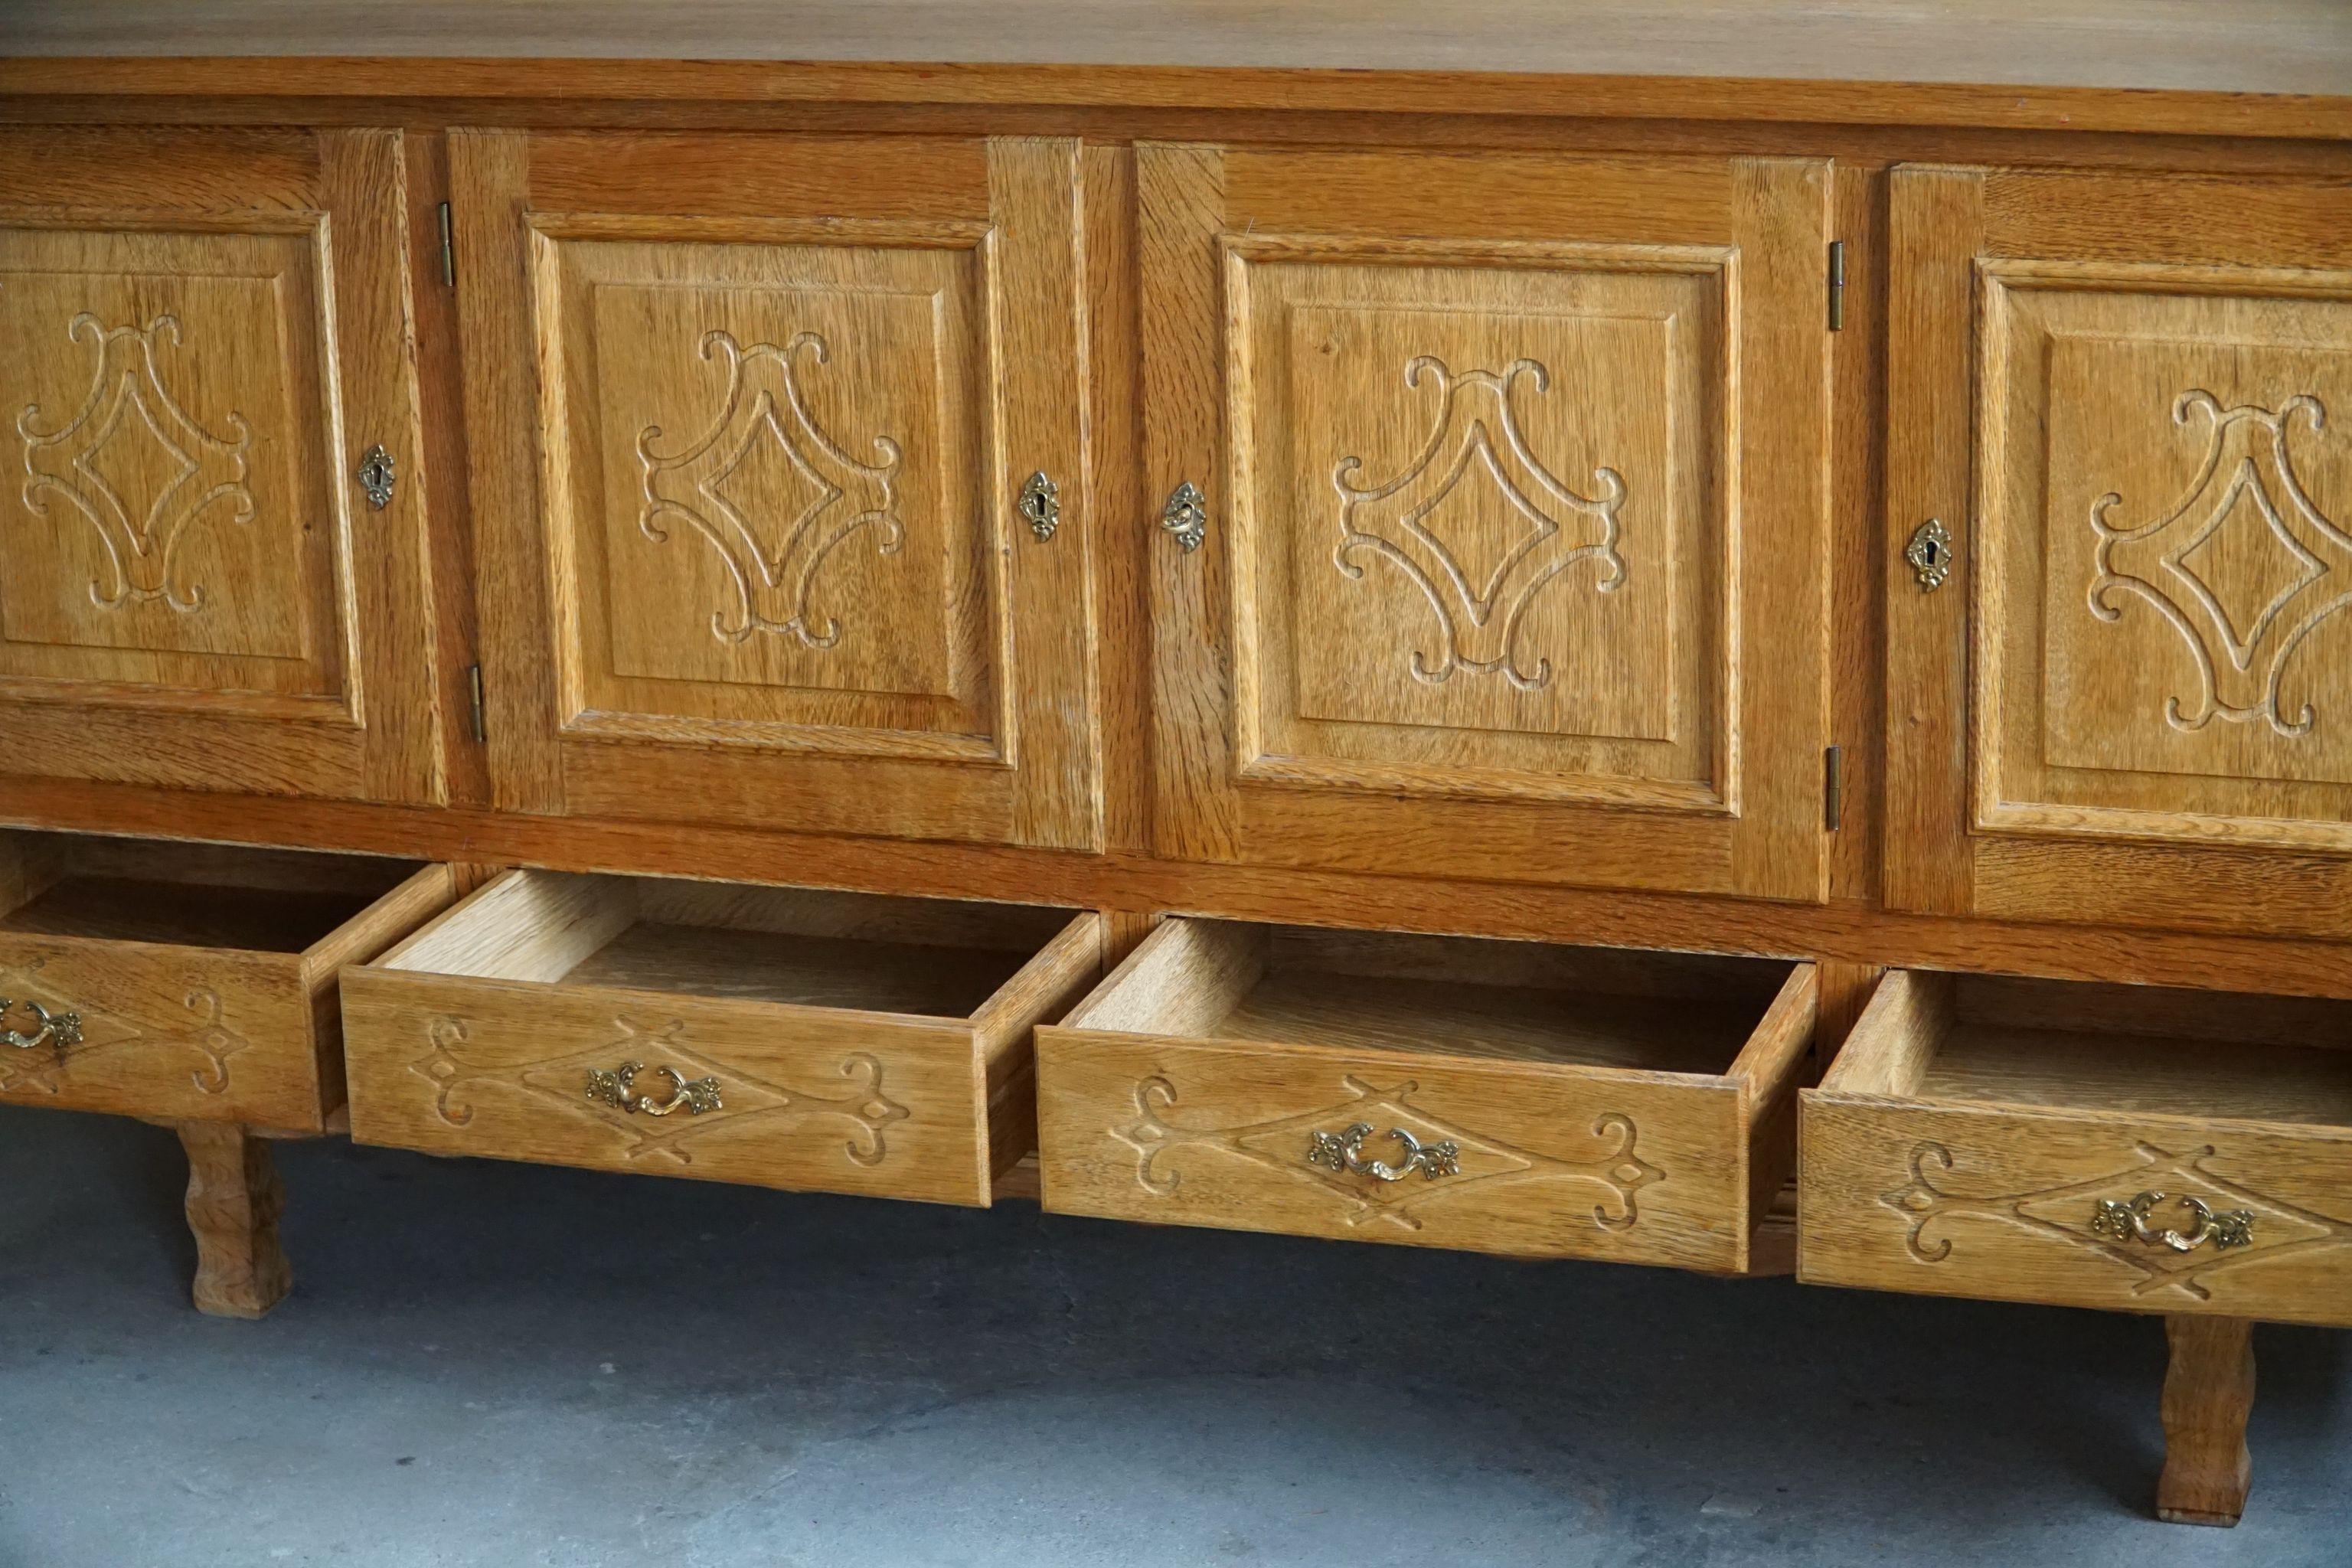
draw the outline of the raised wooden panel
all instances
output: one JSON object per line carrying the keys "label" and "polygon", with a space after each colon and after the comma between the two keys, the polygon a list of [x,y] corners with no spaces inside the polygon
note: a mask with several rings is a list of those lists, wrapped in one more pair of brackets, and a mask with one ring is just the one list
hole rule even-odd
{"label": "raised wooden panel", "polygon": [[992,701],[998,671],[989,628],[1003,622],[982,487],[989,447],[986,232],[861,236],[862,243],[723,245],[566,238],[540,226],[545,331],[565,378],[549,411],[565,421],[551,508],[572,529],[556,545],[575,585],[566,657],[566,731],[664,739],[701,734],[859,753],[996,757],[1009,727]]}
{"label": "raised wooden panel", "polygon": [[2253,196],[2277,220],[2254,230],[2188,221],[2215,192],[2210,182],[1923,169],[1895,176],[1896,245],[1927,259],[1896,278],[1896,319],[1955,320],[1941,303],[1974,296],[1969,330],[1897,338],[1895,379],[1935,395],[1913,405],[1943,438],[1900,433],[1890,447],[1891,553],[1927,514],[1945,521],[1959,557],[1944,585],[1925,590],[1899,563],[1891,582],[1890,692],[1899,705],[1891,763],[1890,897],[1906,907],[2042,917],[2184,919],[2268,931],[2352,931],[2352,456],[2336,411],[2352,408],[2352,202],[2340,188],[2272,182]]}
{"label": "raised wooden panel", "polygon": [[2200,293],[2210,274],[2090,268],[2056,272],[1987,268],[1982,526],[1988,532],[1986,594],[2001,620],[1980,627],[1980,825],[2027,830],[2177,830],[2184,816],[2210,840],[2352,848],[2352,440],[2329,428],[2329,405],[2352,411],[2352,274],[2306,279],[2302,298]]}
{"label": "raised wooden panel", "polygon": [[1722,582],[1728,534],[1716,483],[1723,459],[1727,251],[1528,246],[1489,254],[1441,245],[1367,247],[1244,240],[1229,246],[1228,286],[1240,329],[1234,386],[1234,444],[1247,464],[1234,521],[1242,692],[1241,776],[1425,793],[1722,806],[1718,759],[1727,763],[1724,628],[1708,602]]}
{"label": "raised wooden panel", "polygon": [[[257,155],[247,205],[223,210],[217,186],[192,197],[173,184],[190,160],[102,132],[88,141],[11,133],[6,156],[26,160],[0,187],[0,395],[15,479],[0,489],[0,703],[12,710],[10,764],[64,774],[258,792],[436,799],[442,773],[429,690],[431,638],[415,466],[415,400],[397,214],[351,209],[398,195],[400,145],[393,132],[352,132],[310,142],[310,188],[294,205],[267,186],[276,163]],[[371,509],[349,471],[377,443],[393,456],[398,504]],[[46,205],[101,158],[117,165],[107,209]],[[240,137],[216,150],[234,192]],[[121,187],[143,163],[155,164],[149,191]]]}
{"label": "raised wooden panel", "polygon": [[[484,610],[503,739],[493,740],[503,802],[532,810],[734,820],[835,831],[1079,846],[1099,843],[1085,467],[1080,447],[1076,144],[1043,142],[893,143],[836,138],[467,135],[456,139],[459,201],[492,236],[465,306],[469,341],[506,343],[537,367],[535,385],[469,359],[474,416],[499,451],[528,450],[544,431],[537,492],[522,494],[505,474],[487,493],[485,575],[500,588]],[[1033,470],[1055,481],[1063,515],[1048,538],[1014,510]],[[680,159],[733,194],[668,179]]]}
{"label": "raised wooden panel", "polygon": [[1208,524],[1195,552],[1162,542],[1153,566],[1156,838],[1161,852],[1192,858],[1818,899],[1824,892],[1825,589],[1827,323],[1821,308],[1828,183],[1822,166],[1795,161],[1599,160],[1145,146],[1137,154],[1146,300],[1145,401],[1152,495],[1195,483]]}

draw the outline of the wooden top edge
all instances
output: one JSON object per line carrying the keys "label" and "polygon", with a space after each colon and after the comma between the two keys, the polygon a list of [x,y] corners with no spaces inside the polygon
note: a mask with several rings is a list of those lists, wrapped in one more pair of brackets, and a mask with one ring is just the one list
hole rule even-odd
{"label": "wooden top edge", "polygon": [[1918,126],[2352,141],[2352,94],[1736,77],[1314,68],[452,57],[221,56],[162,58],[0,56],[0,98],[17,98],[18,119],[42,100],[116,97],[171,100],[279,99],[316,103],[429,106],[446,114],[495,114],[497,104],[557,100],[641,103],[990,105],[1045,108],[1224,110]]}

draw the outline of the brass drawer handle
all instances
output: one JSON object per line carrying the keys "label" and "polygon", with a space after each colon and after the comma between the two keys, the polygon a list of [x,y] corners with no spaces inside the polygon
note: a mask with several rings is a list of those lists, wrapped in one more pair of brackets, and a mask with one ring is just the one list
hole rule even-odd
{"label": "brass drawer handle", "polygon": [[1160,524],[1186,553],[1195,552],[1203,542],[1208,521],[1203,493],[1188,479],[1180,483],[1168,498],[1160,518]]}
{"label": "brass drawer handle", "polygon": [[2188,1232],[2152,1226],[2148,1216],[2168,1196],[2161,1191],[2143,1191],[2127,1204],[2109,1199],[2098,1199],[2090,1226],[2094,1233],[2122,1240],[2136,1239],[2145,1244],[2165,1247],[2185,1254],[2210,1240],[2218,1250],[2249,1245],[2253,1216],[2249,1210],[2234,1209],[2217,1213],[2197,1196],[2183,1194],[2179,1201],[2194,1220]]}
{"label": "brass drawer handle", "polygon": [[659,1103],[634,1092],[635,1079],[645,1069],[642,1063],[631,1061],[611,1070],[590,1068],[587,1072],[587,1098],[614,1106],[628,1114],[642,1112],[656,1117],[666,1117],[682,1109],[693,1116],[723,1109],[720,1087],[715,1076],[688,1081],[674,1068],[664,1066],[656,1070],[672,1087],[669,1100]]}
{"label": "brass drawer handle", "polygon": [[1407,1157],[1397,1166],[1362,1157],[1362,1144],[1373,1131],[1370,1123],[1356,1122],[1339,1134],[1311,1131],[1307,1163],[1373,1177],[1387,1184],[1402,1180],[1417,1168],[1428,1181],[1459,1173],[1458,1145],[1451,1140],[1423,1145],[1405,1128],[1392,1128],[1388,1135],[1402,1143]]}
{"label": "brass drawer handle", "polygon": [[[28,1035],[13,1028],[0,1030],[0,1045],[23,1049],[35,1049],[46,1044],[54,1044],[59,1050],[81,1043],[82,1030],[78,1013],[67,1010],[52,1014],[37,1001],[26,999],[22,1005],[40,1026],[35,1033]],[[0,997],[0,1018],[17,1005],[9,999]]]}

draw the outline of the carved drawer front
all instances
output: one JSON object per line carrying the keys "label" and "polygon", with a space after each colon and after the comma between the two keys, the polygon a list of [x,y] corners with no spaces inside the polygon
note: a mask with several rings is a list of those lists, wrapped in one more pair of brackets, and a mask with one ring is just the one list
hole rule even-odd
{"label": "carved drawer front", "polygon": [[1148,146],[1138,149],[1147,489],[1169,530],[1151,554],[1160,850],[1173,857],[1817,900],[1823,895],[1829,343],[1822,278],[1831,216],[1829,166],[1817,162]]}
{"label": "carved drawer front", "polygon": [[1897,972],[1887,975],[1820,1088],[1802,1096],[1799,1273],[1812,1282],[2092,1307],[2352,1325],[2352,1003]]}
{"label": "carved drawer front", "polygon": [[[1889,900],[1907,909],[2127,923],[2180,920],[2281,932],[2352,936],[2352,187],[2333,184],[1916,168],[1895,175],[1890,405],[1917,427],[1889,446],[1890,773],[1896,819],[1923,826],[1889,839]],[[1914,563],[1899,552],[1932,523],[1946,541],[1939,561]]]}
{"label": "carved drawer front", "polygon": [[1533,1256],[1586,1257],[1734,1272],[1749,1267],[1751,1232],[1784,1184],[1793,1158],[1794,1072],[1811,1038],[1816,991],[1811,966],[1496,942],[1170,920],[1063,1023],[1038,1030],[1040,1160],[1044,1206],[1057,1212]]}
{"label": "carved drawer front", "polygon": [[644,879],[519,871],[504,875],[379,961],[342,973],[354,1139],[362,1142],[655,1174],[985,1205],[999,1177],[1034,1146],[1033,1025],[1067,1005],[1100,972],[1097,917],[1014,907]]}
{"label": "carved drawer front", "polygon": [[184,1120],[223,1120],[288,1131],[319,1131],[345,1098],[334,978],[341,963],[376,953],[450,902],[455,887],[448,868],[350,858],[31,833],[0,835],[0,1102]]}
{"label": "carved drawer front", "polygon": [[501,803],[537,812],[751,822],[771,827],[1093,847],[1101,840],[1092,729],[1081,331],[1078,143],[1062,141],[463,132],[451,138],[477,509],[485,571],[519,590],[484,602],[490,745]]}
{"label": "carved drawer front", "polygon": [[9,477],[0,487],[0,557],[8,566],[0,608],[0,720],[13,771],[180,787],[433,802],[444,795],[406,257],[404,143],[392,130],[200,132],[12,128],[0,132],[0,437]]}

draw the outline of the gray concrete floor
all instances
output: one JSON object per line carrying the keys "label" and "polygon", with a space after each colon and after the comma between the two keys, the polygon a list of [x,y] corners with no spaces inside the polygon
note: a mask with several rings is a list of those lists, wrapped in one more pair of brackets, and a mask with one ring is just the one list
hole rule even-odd
{"label": "gray concrete floor", "polygon": [[2152,1321],[1436,1253],[1057,1219],[1024,1205],[981,1213],[418,1157],[325,1142],[281,1146],[297,1292],[259,1325],[205,1320],[184,1305],[193,1253],[177,1210],[184,1167],[169,1132],[117,1121],[5,1109],[0,1136],[0,1568],[311,1564],[374,1568],[790,1565],[1335,1564],[1453,1568],[1885,1563],[2343,1568],[2352,1563],[2352,1335],[2263,1329],[2252,1504],[2234,1531],[2153,1523],[2162,1334]]}

